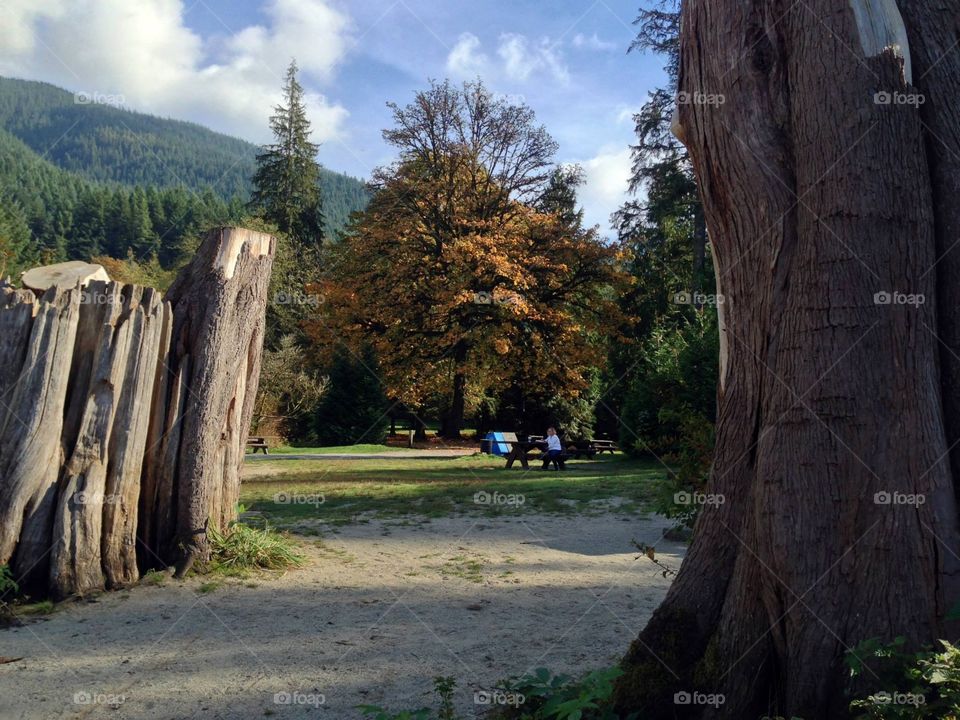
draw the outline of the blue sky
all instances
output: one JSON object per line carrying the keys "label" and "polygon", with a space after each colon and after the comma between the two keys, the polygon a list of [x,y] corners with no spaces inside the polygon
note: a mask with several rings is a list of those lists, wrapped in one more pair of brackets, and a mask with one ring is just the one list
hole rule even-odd
{"label": "blue sky", "polygon": [[482,77],[493,91],[526,101],[560,144],[559,161],[582,163],[589,179],[581,198],[589,221],[607,229],[607,217],[623,200],[629,164],[628,144],[633,140],[632,114],[644,101],[647,91],[664,81],[659,57],[625,52],[636,30],[631,26],[641,0],[443,0],[51,0],[5,0],[0,9],[0,74],[49,81],[72,90],[92,93],[134,109],[194,121],[259,143],[269,139],[266,118],[277,99],[283,72],[292,55],[300,62],[316,139],[322,142],[320,159],[326,166],[361,178],[393,156],[379,134],[391,121],[386,101],[405,103],[432,78],[462,80]]}

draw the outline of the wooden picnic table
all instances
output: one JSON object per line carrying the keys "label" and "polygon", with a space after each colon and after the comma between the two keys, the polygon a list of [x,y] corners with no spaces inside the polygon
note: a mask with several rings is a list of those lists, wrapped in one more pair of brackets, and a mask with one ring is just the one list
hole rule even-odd
{"label": "wooden picnic table", "polygon": [[520,460],[523,469],[529,469],[529,456],[534,450],[545,451],[547,445],[545,441],[510,441],[511,451],[508,455],[506,467],[511,469],[515,461]]}

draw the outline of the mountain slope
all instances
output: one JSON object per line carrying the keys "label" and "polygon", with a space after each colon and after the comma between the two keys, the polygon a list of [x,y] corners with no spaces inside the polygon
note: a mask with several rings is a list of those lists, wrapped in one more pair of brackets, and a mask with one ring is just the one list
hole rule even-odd
{"label": "mountain slope", "polygon": [[[95,182],[116,183],[127,186],[184,187],[197,193],[211,191],[224,200],[248,197],[258,147],[250,143],[215,132],[196,124],[133,112],[108,105],[86,102],[89,98],[78,96],[49,84],[0,77],[0,127],[54,166]],[[363,181],[323,169],[321,180],[328,231],[336,231],[344,226],[350,213],[366,206],[367,194]]]}

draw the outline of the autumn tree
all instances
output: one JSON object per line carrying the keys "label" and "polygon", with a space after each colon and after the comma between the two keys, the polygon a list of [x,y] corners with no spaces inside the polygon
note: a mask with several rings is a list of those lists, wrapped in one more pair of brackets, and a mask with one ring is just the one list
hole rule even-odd
{"label": "autumn tree", "polygon": [[[586,387],[585,367],[603,361],[600,324],[614,309],[610,283],[615,279],[617,250],[600,242],[594,231],[582,229],[560,213],[537,209],[555,171],[543,165],[554,146],[543,130],[532,125],[532,112],[495,100],[481,85],[468,84],[460,91],[445,83],[417,96],[415,105],[395,112],[401,135],[409,148],[395,165],[378,171],[378,189],[369,206],[340,245],[333,249],[323,315],[310,328],[315,337],[345,338],[356,345],[369,340],[377,352],[390,396],[412,408],[422,407],[428,397],[443,397],[446,410],[441,434],[458,437],[469,397],[513,377],[575,395]],[[431,144],[419,153],[415,138]],[[445,128],[448,140],[441,142],[440,128]],[[505,166],[504,157],[517,158]]]}
{"label": "autumn tree", "polygon": [[[715,256],[719,289],[723,293],[716,456],[706,497],[724,500],[703,505],[691,547],[666,598],[630,649],[616,693],[616,712],[646,718],[848,717],[848,695],[877,681],[869,657],[858,656],[867,669],[852,684],[842,662],[863,640],[904,637],[910,650],[954,634],[960,572],[957,502],[960,425],[960,250],[957,246],[960,139],[960,3],[925,0],[828,2],[687,0],[682,12],[676,131],[691,153]],[[676,704],[694,692],[723,694],[725,702]]]}
{"label": "autumn tree", "polygon": [[[373,339],[391,394],[411,407],[420,407],[431,395],[444,398],[443,436],[458,437],[463,423],[470,381],[482,386],[513,372],[564,391],[576,392],[583,386],[582,357],[593,352],[588,327],[610,302],[601,294],[612,274],[615,251],[601,244],[595,234],[547,206],[557,189],[553,159],[557,146],[528,107],[497,99],[479,82],[457,86],[434,83],[407,107],[393,106],[395,128],[384,131],[384,138],[400,152],[396,162],[375,172],[375,197],[340,247],[335,249],[328,298],[335,327]],[[537,378],[546,367],[551,374]]]}

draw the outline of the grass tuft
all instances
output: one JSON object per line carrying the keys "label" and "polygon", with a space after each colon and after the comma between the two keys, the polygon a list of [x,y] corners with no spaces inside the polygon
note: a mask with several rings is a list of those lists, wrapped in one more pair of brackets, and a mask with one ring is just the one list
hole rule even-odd
{"label": "grass tuft", "polygon": [[241,524],[233,524],[226,531],[222,532],[212,526],[207,530],[212,550],[213,570],[227,573],[258,569],[273,570],[282,570],[303,565],[305,557],[295,549],[294,543],[288,538],[267,528],[260,529]]}

